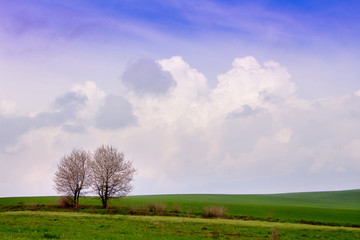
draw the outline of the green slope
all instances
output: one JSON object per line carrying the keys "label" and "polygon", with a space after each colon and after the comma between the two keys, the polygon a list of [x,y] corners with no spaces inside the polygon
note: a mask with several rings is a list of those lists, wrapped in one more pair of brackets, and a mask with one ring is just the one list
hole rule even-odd
{"label": "green slope", "polygon": [[274,221],[307,222],[316,224],[321,223],[329,224],[354,225],[360,225],[360,190],[351,190],[349,191],[323,192],[301,193],[278,194],[260,195],[215,195],[211,194],[177,195],[166,195],[140,196],[128,197],[120,202],[114,202],[113,204],[139,205],[152,202],[160,202],[171,206],[176,203],[180,205],[184,211],[188,211],[196,214],[200,214],[205,206],[215,205],[224,206],[228,209],[228,214],[237,217],[245,217],[249,219],[258,219]]}
{"label": "green slope", "polygon": [[[256,195],[232,195],[210,194],[190,194],[156,195],[130,196],[123,199],[115,199],[110,202],[110,206],[126,208],[139,208],[154,203],[159,203],[166,204],[170,212],[174,205],[180,205],[182,214],[187,214],[193,216],[200,216],[204,207],[213,205],[227,207],[227,214],[237,218],[254,219],[285,222],[303,222],[317,224],[360,226],[360,190],[350,190],[348,191],[318,192]],[[20,201],[24,205],[56,205],[58,197],[24,197],[22,198],[0,198],[0,209],[9,209],[9,206],[18,206]],[[91,197],[83,197],[80,201],[80,205],[100,206],[101,204],[97,198]]]}
{"label": "green slope", "polygon": [[298,193],[276,194],[252,195],[233,195],[211,194],[203,194],[167,195],[133,196],[127,197],[126,201],[135,202],[139,202],[151,200],[156,201],[166,201],[170,203],[176,201],[182,202],[186,204],[190,203],[191,205],[195,203],[200,204],[208,204],[239,205],[255,205],[292,206],[305,207],[326,208],[347,209],[360,210],[360,190],[350,190],[346,191],[318,192]]}

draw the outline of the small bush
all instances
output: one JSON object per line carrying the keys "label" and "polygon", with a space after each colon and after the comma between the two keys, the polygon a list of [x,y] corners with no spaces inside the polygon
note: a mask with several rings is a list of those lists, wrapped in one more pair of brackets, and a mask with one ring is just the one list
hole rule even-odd
{"label": "small bush", "polygon": [[187,210],[186,215],[186,217],[191,218],[192,216],[192,210],[190,209],[191,210]]}
{"label": "small bush", "polygon": [[156,203],[150,203],[152,204],[148,205],[149,212],[151,213],[155,213],[156,209]]}
{"label": "small bush", "polygon": [[32,211],[38,211],[39,209],[39,205],[34,204],[30,204],[32,205],[29,205],[29,209]]}
{"label": "small bush", "polygon": [[74,206],[73,201],[73,199],[71,197],[67,196],[62,196],[64,197],[60,197],[58,201],[58,207],[63,208],[69,208]]}
{"label": "small bush", "polygon": [[179,204],[175,204],[174,206],[173,204],[173,212],[176,213],[180,213],[182,209],[181,208]]}
{"label": "small bush", "polygon": [[150,211],[149,206],[147,205],[142,205],[140,209],[140,214],[143,215],[148,215]]}
{"label": "small bush", "polygon": [[137,208],[133,205],[132,204],[129,208],[129,213],[132,215],[136,214],[137,210]]}
{"label": "small bush", "polygon": [[165,204],[159,203],[152,203],[151,205],[150,203],[149,209],[151,213],[158,215],[162,215],[166,212],[167,206]]}
{"label": "small bush", "polygon": [[156,214],[162,215],[166,212],[167,206],[166,204],[157,204],[156,207]]}
{"label": "small bush", "polygon": [[225,207],[221,206],[209,206],[211,207],[206,207],[204,208],[203,217],[208,218],[221,218],[225,217],[226,211],[227,211]]}

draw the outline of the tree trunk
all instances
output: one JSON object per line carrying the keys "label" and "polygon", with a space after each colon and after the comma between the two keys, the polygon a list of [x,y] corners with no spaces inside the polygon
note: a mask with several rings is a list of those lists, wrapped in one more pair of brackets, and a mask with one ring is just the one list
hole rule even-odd
{"label": "tree trunk", "polygon": [[76,204],[76,208],[80,207],[79,206],[79,198],[80,192],[77,193]]}
{"label": "tree trunk", "polygon": [[75,191],[73,202],[73,206],[76,207],[77,207],[77,194]]}
{"label": "tree trunk", "polygon": [[102,203],[103,207],[101,208],[106,209],[107,207],[107,200],[104,196],[102,199]]}

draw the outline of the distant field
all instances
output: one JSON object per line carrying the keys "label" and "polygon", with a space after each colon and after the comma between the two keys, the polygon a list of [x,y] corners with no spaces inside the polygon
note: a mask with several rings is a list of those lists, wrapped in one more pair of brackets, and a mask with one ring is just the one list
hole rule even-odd
{"label": "distant field", "polygon": [[128,204],[126,205],[136,204],[140,205],[146,202],[161,202],[171,206],[175,203],[179,204],[186,211],[191,211],[197,213],[202,212],[204,206],[214,205],[225,206],[228,210],[228,214],[235,216],[252,216],[250,217],[272,220],[277,220],[287,222],[301,221],[301,220],[325,223],[352,224],[360,225],[360,190],[355,190],[351,191],[331,192],[302,193],[263,195],[174,195],[142,196],[130,197],[118,202],[112,204]]}
{"label": "distant field", "polygon": [[206,238],[225,239],[252,239],[256,240],[265,239],[326,239],[330,240],[345,239],[360,239],[360,229],[356,228],[323,226],[316,226],[304,224],[282,223],[258,221],[252,221],[221,219],[210,219],[156,216],[106,215],[72,212],[17,211],[13,212],[4,212],[0,213],[0,238],[3,239],[202,239]]}
{"label": "distant field", "polygon": [[[125,209],[134,208],[139,209],[147,205],[154,203],[161,203],[167,206],[168,211],[172,210],[174,205],[178,205],[181,209],[181,215],[189,215],[194,217],[198,217],[202,214],[204,207],[214,205],[227,207],[227,215],[237,218],[270,221],[307,223],[329,225],[352,226],[360,226],[360,190],[351,190],[349,191],[321,192],[260,195],[210,195],[206,194],[166,195],[136,196],[130,196],[123,199],[115,199],[110,202],[110,207]],[[20,205],[56,205],[59,197],[23,197],[21,198],[0,198],[0,211],[7,211],[11,205],[15,209]],[[80,204],[89,207],[93,206],[98,208],[102,205],[96,197],[84,197],[80,199]],[[86,208],[79,211],[90,211]]]}

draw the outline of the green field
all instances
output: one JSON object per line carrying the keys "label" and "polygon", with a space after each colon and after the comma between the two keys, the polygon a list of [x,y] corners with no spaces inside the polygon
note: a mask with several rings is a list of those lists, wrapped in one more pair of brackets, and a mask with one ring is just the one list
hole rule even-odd
{"label": "green field", "polygon": [[[140,209],[145,205],[156,203],[164,203],[167,207],[168,211],[171,211],[174,204],[180,206],[182,215],[201,216],[204,207],[213,205],[218,206],[224,206],[227,210],[227,215],[237,218],[272,221],[289,222],[302,222],[316,224],[348,226],[360,226],[360,190],[353,190],[349,191],[323,192],[262,195],[209,195],[205,194],[197,195],[161,195],[139,196],[131,196],[121,199],[115,199],[110,202],[110,207],[125,209],[132,207]],[[0,198],[0,210],[10,209],[11,206],[20,210],[26,210],[26,208],[20,208],[20,205],[56,205],[59,197],[24,197],[20,198]],[[93,197],[84,197],[80,199],[80,204],[87,206],[83,211],[87,211],[88,208],[95,207],[100,208],[101,204],[97,198]],[[119,211],[125,214],[126,211]]]}
{"label": "green field", "polygon": [[[345,191],[304,193],[260,195],[210,195],[206,194],[131,196],[121,199],[112,199],[107,210],[101,209],[101,202],[96,197],[82,197],[80,201],[81,209],[65,209],[56,207],[59,197],[38,197],[0,198],[0,239],[29,238],[37,239],[42,238],[77,238],[100,239],[105,233],[106,239],[116,239],[120,237],[127,239],[137,239],[145,236],[149,239],[185,239],[211,238],[236,239],[360,239],[360,190]],[[227,210],[225,219],[203,219],[202,215],[204,208],[210,206],[224,206]],[[166,211],[160,214],[166,216],[140,216],[141,214],[152,215],[159,214],[150,210],[150,205],[159,204],[166,207]],[[76,228],[81,224],[81,232]],[[173,206],[177,206],[176,214]],[[139,216],[130,216],[131,213]]]}
{"label": "green field", "polygon": [[281,223],[254,221],[219,219],[185,218],[181,217],[148,216],[106,215],[83,213],[39,212],[26,212],[18,211],[0,213],[0,235],[1,239],[113,239],[201,239],[205,238],[226,239],[360,239],[360,229],[356,228],[321,226],[317,226],[302,224]]}

